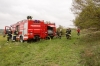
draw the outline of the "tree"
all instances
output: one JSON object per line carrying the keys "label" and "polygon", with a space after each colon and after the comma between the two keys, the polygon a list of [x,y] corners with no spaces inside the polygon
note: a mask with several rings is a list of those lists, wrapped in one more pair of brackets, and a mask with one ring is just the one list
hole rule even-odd
{"label": "tree", "polygon": [[74,14],[80,14],[78,13],[82,12],[83,9],[90,5],[94,5],[93,4],[96,6],[100,7],[100,0],[72,0],[73,2],[72,6],[74,6],[70,9],[72,10]]}
{"label": "tree", "polygon": [[74,23],[76,26],[84,29],[85,28],[98,28],[96,29],[100,28],[100,22],[99,24],[100,20],[100,4],[98,4],[98,2],[94,0],[73,0],[73,5],[74,11],[73,9],[74,14],[76,14],[77,15],[75,21],[74,19]]}

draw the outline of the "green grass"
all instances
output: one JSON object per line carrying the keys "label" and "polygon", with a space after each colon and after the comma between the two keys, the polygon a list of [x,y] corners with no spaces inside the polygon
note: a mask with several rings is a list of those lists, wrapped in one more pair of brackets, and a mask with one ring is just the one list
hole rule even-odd
{"label": "green grass", "polygon": [[[77,36],[75,31],[72,32],[72,36],[71,40],[67,40],[64,35],[62,38],[62,39],[55,38],[51,40],[42,40],[38,42],[28,43],[12,42],[6,43],[6,38],[3,38],[1,35],[0,38],[0,66],[84,66],[85,64],[83,63],[85,51],[87,49],[88,45],[86,45],[87,42],[82,41],[81,37],[79,37]],[[85,44],[85,45],[83,44],[84,42]]]}

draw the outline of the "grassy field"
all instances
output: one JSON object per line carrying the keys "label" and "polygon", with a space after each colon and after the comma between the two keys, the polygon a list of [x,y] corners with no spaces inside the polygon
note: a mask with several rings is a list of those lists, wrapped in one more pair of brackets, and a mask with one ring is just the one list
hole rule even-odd
{"label": "grassy field", "polygon": [[1,36],[0,37],[0,66],[86,66],[86,61],[84,61],[88,58],[84,59],[86,57],[88,57],[84,55],[87,50],[87,47],[90,45],[83,44],[87,42],[83,41],[85,42],[80,42],[83,38],[81,39],[77,36],[75,31],[72,31],[72,36],[71,40],[67,40],[64,35],[62,38],[62,39],[55,38],[51,40],[42,40],[38,42],[28,43],[12,42],[6,43],[6,38],[5,38]]}

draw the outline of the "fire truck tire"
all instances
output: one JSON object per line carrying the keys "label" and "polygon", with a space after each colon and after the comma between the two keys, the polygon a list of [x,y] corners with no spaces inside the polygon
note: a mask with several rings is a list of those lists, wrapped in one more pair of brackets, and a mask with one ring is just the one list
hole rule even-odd
{"label": "fire truck tire", "polygon": [[20,42],[23,43],[24,42],[23,37],[22,35],[20,38]]}
{"label": "fire truck tire", "polygon": [[48,36],[46,38],[47,41],[48,39],[51,40],[51,38],[52,37]]}

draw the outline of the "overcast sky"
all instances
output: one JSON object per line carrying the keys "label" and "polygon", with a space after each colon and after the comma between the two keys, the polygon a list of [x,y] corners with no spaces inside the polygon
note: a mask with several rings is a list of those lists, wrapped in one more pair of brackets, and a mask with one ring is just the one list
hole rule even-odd
{"label": "overcast sky", "polygon": [[72,20],[74,19],[74,15],[72,13],[70,9],[72,5],[72,0],[0,0],[0,28],[5,28],[3,27],[8,26],[17,22],[21,20],[26,19],[27,16],[30,15],[34,18],[32,19],[37,19],[47,21],[55,22],[56,24],[56,26],[61,25],[65,27],[72,27],[73,23]]}

